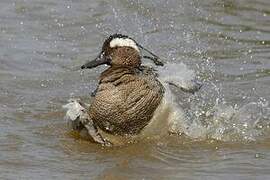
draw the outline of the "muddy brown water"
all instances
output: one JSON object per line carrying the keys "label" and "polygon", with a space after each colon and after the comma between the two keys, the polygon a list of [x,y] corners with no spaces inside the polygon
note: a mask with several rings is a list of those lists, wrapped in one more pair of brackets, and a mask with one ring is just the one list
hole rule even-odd
{"label": "muddy brown water", "polygon": [[[0,179],[225,179],[270,179],[270,142],[269,123],[270,112],[268,103],[270,95],[270,2],[266,0],[195,0],[149,1],[117,0],[109,1],[35,0],[1,0],[0,5],[0,157]],[[182,62],[195,71],[199,79],[206,84],[199,95],[188,97],[193,103],[183,107],[190,113],[190,120],[200,122],[196,129],[203,131],[199,136],[173,135],[153,141],[147,140],[121,147],[105,148],[80,138],[68,130],[64,118],[65,112],[62,107],[70,97],[81,98],[88,102],[90,92],[95,89],[97,78],[103,67],[81,73],[72,69],[95,57],[98,53],[104,38],[110,34],[117,32],[127,34],[162,57],[166,63]],[[177,90],[173,90],[181,103],[183,98]],[[236,114],[232,119],[230,113]]]}

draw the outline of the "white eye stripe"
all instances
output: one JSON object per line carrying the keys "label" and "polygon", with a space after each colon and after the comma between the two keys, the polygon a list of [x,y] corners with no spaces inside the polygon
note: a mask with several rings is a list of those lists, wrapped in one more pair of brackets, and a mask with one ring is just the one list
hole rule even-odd
{"label": "white eye stripe", "polygon": [[123,46],[131,47],[138,51],[139,53],[139,49],[138,46],[137,46],[135,41],[131,39],[127,38],[113,38],[115,39],[111,40],[110,45],[111,48],[118,47],[116,46],[121,47],[125,47]]}

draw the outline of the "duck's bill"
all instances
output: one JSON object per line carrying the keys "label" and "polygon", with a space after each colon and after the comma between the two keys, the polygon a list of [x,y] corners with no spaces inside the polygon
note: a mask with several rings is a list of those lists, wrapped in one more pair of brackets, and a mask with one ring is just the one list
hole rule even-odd
{"label": "duck's bill", "polygon": [[85,69],[90,68],[88,69],[94,68],[100,65],[107,64],[108,64],[108,60],[105,56],[103,52],[99,54],[98,57],[93,60],[88,62],[81,66],[81,69]]}

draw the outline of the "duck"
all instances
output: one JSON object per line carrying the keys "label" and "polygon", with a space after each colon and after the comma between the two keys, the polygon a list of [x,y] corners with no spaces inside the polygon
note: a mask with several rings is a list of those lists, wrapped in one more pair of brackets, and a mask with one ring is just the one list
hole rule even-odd
{"label": "duck", "polygon": [[[156,118],[161,111],[160,107],[163,103],[165,94],[165,88],[158,78],[158,73],[151,67],[142,65],[142,59],[148,58],[153,61],[156,66],[163,66],[164,64],[159,57],[138,43],[133,39],[126,35],[118,34],[114,34],[106,38],[99,54],[94,60],[88,62],[81,66],[81,69],[92,69],[105,64],[109,67],[100,74],[98,84],[96,89],[92,94],[92,102],[88,105],[76,100],[71,100],[71,102],[64,107],[68,109],[66,117],[69,118],[69,125],[72,129],[88,136],[95,142],[106,146],[110,146],[129,137],[135,137],[144,132],[150,126],[154,126],[152,121],[158,121],[152,119],[158,119],[166,124],[166,118]],[[142,56],[142,50],[146,51],[153,57],[147,56]]]}

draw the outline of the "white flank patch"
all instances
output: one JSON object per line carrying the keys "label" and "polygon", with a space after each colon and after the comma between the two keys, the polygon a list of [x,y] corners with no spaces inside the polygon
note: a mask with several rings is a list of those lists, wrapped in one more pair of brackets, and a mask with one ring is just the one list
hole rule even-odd
{"label": "white flank patch", "polygon": [[138,51],[139,53],[139,49],[138,46],[137,46],[135,41],[131,39],[127,38],[116,38],[112,40],[111,39],[110,46],[111,48],[118,47],[116,46],[121,47],[125,47],[123,46],[131,47]]}

